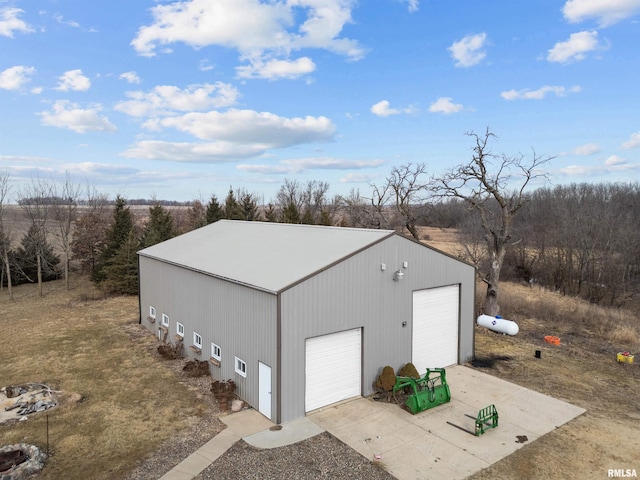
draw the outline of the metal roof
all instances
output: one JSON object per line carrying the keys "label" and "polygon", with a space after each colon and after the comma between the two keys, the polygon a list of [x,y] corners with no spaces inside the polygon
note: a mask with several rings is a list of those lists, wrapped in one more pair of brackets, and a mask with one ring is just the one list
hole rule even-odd
{"label": "metal roof", "polygon": [[243,221],[222,220],[142,250],[138,254],[270,292],[277,292],[394,234],[393,230],[381,230]]}

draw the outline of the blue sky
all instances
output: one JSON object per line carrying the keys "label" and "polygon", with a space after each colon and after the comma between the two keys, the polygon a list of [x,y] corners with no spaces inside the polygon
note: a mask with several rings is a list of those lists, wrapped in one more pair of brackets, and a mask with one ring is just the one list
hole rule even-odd
{"label": "blue sky", "polygon": [[0,0],[0,172],[8,172],[15,191],[34,177],[60,179],[68,172],[78,183],[88,183],[112,197],[118,192],[126,197],[188,200],[225,195],[230,185],[255,193],[269,201],[285,179],[329,181],[331,194],[347,194],[352,188],[368,194],[370,183],[381,183],[395,165],[424,162],[432,175],[470,159],[472,143],[466,132],[483,133],[488,126],[499,138],[493,147],[496,153],[555,156],[547,166],[550,183],[629,181],[640,177],[640,0],[582,0],[525,2],[509,0],[378,0],[357,2],[346,0],[210,0],[156,1]]}

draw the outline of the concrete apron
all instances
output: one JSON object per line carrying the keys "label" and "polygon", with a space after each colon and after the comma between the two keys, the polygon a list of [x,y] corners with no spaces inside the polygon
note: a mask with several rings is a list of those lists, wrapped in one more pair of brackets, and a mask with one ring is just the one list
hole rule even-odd
{"label": "concrete apron", "polygon": [[[433,478],[462,479],[502,459],[528,443],[535,440],[584,413],[584,409],[511,383],[464,366],[447,368],[447,376],[452,398],[450,403],[413,415],[396,404],[383,403],[362,397],[310,413],[307,417],[370,460],[381,462],[387,471],[400,480],[429,479]],[[499,426],[477,437],[447,423],[447,421],[474,432],[475,421],[465,415],[476,416],[479,409],[495,404],[499,417]]]}

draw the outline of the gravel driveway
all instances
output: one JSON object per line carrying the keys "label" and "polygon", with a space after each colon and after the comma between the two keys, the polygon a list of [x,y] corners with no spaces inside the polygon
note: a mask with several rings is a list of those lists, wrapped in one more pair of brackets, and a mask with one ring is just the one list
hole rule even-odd
{"label": "gravel driveway", "polygon": [[348,479],[391,480],[395,478],[383,469],[383,464],[370,461],[327,432],[322,433],[292,445],[270,449],[260,449],[252,446],[241,440],[235,444],[198,476],[196,480],[222,480],[313,479]]}

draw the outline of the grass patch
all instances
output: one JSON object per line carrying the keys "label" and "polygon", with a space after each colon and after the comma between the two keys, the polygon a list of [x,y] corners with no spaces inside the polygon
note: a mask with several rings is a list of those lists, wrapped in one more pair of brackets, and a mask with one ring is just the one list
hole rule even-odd
{"label": "grass patch", "polygon": [[[513,283],[502,282],[500,286],[499,302],[502,316],[508,319],[525,324],[528,328],[520,332],[523,334],[563,336],[568,339],[577,336],[585,339],[589,338],[608,350],[616,350],[640,351],[640,323],[636,312],[626,309],[609,308],[593,304],[578,298],[565,296],[536,286],[531,287]],[[484,302],[485,289],[484,284],[479,283],[476,290],[478,306]]]}
{"label": "grass patch", "polygon": [[[60,406],[46,412],[30,416],[27,421],[0,426],[3,444],[26,442],[47,449],[47,418],[48,416],[50,458],[39,479],[110,479],[122,477],[139,460],[156,449],[160,444],[178,431],[193,426],[206,411],[206,404],[186,388],[155,353],[155,338],[138,325],[138,302],[136,297],[104,298],[86,282],[76,284],[70,292],[64,291],[64,282],[51,282],[45,285],[45,296],[39,297],[35,285],[22,285],[14,289],[15,301],[9,302],[5,296],[1,298],[3,314],[0,318],[0,326],[4,334],[0,379],[0,386],[36,382],[46,383],[54,390],[62,392]],[[82,401],[65,401],[73,393]]]}

